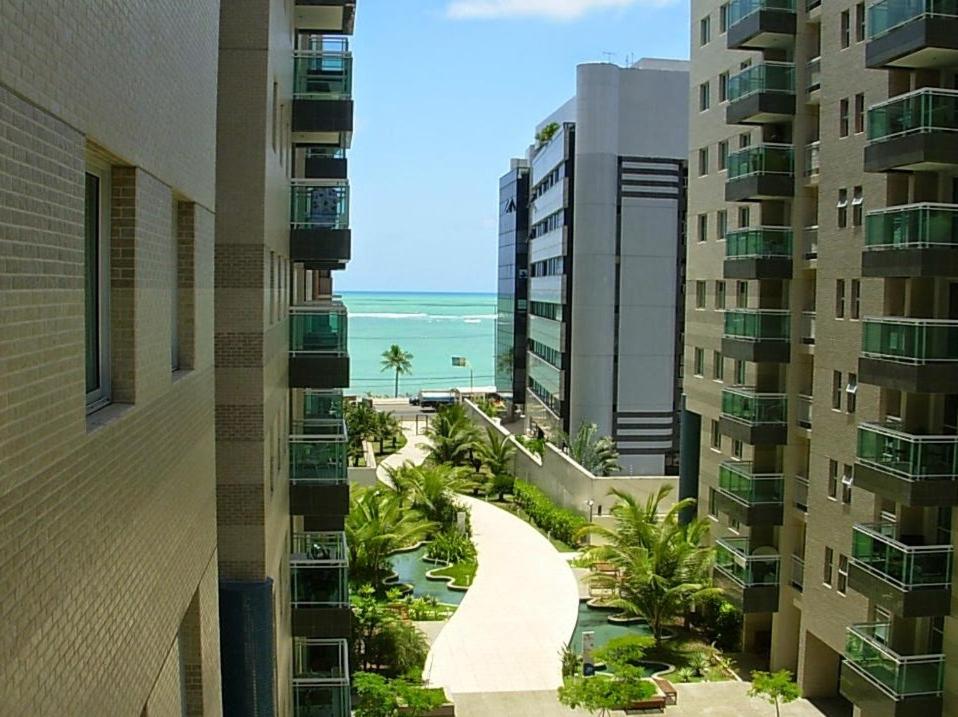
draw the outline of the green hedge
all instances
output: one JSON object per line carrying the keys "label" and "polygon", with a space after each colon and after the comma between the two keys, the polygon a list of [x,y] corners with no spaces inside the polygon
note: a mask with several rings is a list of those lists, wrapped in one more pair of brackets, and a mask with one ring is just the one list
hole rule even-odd
{"label": "green hedge", "polygon": [[538,527],[557,539],[570,545],[574,545],[579,541],[576,536],[577,532],[588,524],[587,520],[576,512],[556,506],[541,490],[527,482],[516,479],[514,489],[514,501],[529,517]]}

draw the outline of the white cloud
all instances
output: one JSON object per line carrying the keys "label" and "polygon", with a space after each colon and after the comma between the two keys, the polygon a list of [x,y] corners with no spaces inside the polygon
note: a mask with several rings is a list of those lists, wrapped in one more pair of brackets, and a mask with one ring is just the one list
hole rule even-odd
{"label": "white cloud", "polygon": [[446,12],[447,16],[454,19],[488,19],[522,17],[539,17],[560,20],[574,20],[594,10],[627,7],[640,1],[644,4],[667,4],[671,0],[453,0],[447,5]]}

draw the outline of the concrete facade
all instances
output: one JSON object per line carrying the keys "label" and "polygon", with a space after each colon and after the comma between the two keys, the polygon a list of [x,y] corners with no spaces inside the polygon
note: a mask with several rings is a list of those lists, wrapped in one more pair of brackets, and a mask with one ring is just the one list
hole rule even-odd
{"label": "concrete facade", "polygon": [[544,430],[560,428],[573,434],[583,424],[596,423],[600,434],[615,437],[625,474],[662,474],[677,470],[678,424],[677,411],[682,302],[681,264],[683,260],[685,158],[687,150],[687,63],[677,61],[645,59],[626,69],[610,64],[587,64],[577,68],[577,95],[542,122],[536,132],[555,124],[555,134],[531,149],[530,334],[528,414]]}
{"label": "concrete facade", "polygon": [[[6,610],[0,634],[0,711],[4,714],[221,714],[215,500],[213,325],[214,157],[218,20],[215,4],[134,2],[42,8],[5,2],[0,9],[0,174],[7,179],[0,191],[0,484],[0,595]],[[90,408],[85,315],[91,240],[98,246],[99,328],[101,401]],[[162,49],[146,63],[143,37]],[[98,171],[95,195],[86,173]],[[110,43],[96,41],[110,27]]]}
{"label": "concrete facade", "polygon": [[[699,512],[714,519],[714,538],[746,541],[744,552],[780,560],[776,567],[777,609],[746,615],[746,648],[767,653],[772,667],[794,670],[806,697],[846,696],[862,714],[956,714],[946,671],[943,703],[916,702],[912,693],[890,697],[873,674],[864,679],[878,697],[865,699],[845,682],[856,674],[847,644],[851,624],[888,623],[891,636],[885,640],[900,656],[933,655],[954,640],[951,616],[930,614],[915,620],[895,614],[889,603],[846,576],[866,559],[852,548],[861,526],[883,520],[900,538],[881,544],[907,553],[907,545],[952,545],[951,504],[919,508],[885,499],[857,483],[867,459],[858,441],[861,424],[892,420],[915,433],[953,433],[954,418],[938,396],[902,391],[862,373],[863,327],[869,318],[885,315],[953,319],[941,302],[930,312],[921,304],[923,295],[947,293],[948,279],[917,280],[904,271],[884,280],[862,271],[869,242],[880,243],[868,212],[918,201],[952,202],[951,172],[865,173],[868,108],[916,86],[951,86],[953,77],[944,71],[914,71],[865,65],[877,29],[858,2],[800,3],[795,10],[742,13],[740,3],[692,2],[688,276],[684,385],[688,410],[701,417]],[[749,475],[752,486],[775,476],[781,519],[746,521],[739,507],[752,501],[727,480],[737,472]],[[771,441],[753,428],[756,413],[734,406],[734,393],[743,388],[770,397],[764,421],[781,426],[781,436]],[[785,329],[774,341],[729,323],[758,310]],[[788,147],[791,168],[739,158],[764,144]],[[789,236],[788,249],[741,250],[747,233],[752,239]],[[788,192],[760,188],[765,175],[785,176]],[[757,254],[783,262],[784,270],[746,261]],[[768,110],[782,107],[782,98],[794,98],[794,110]],[[738,583],[732,593],[754,589]],[[743,181],[753,181],[753,187],[740,191]]]}

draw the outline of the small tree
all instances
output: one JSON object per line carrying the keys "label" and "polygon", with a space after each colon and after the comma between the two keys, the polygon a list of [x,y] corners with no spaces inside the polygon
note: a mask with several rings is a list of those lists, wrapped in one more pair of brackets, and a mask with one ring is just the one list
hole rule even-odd
{"label": "small tree", "polygon": [[749,696],[762,698],[775,706],[776,717],[780,717],[780,705],[796,701],[800,696],[800,690],[798,686],[792,679],[792,673],[786,668],[773,673],[760,671],[751,672],[752,686],[749,692]]}
{"label": "small tree", "polygon": [[353,684],[356,691],[357,701],[355,712],[356,717],[395,717],[401,713],[406,717],[419,717],[441,705],[445,700],[441,691],[427,689],[406,680],[388,679],[376,674],[358,671],[353,677]]}
{"label": "small tree", "polygon": [[412,363],[413,355],[401,349],[399,345],[394,344],[382,354],[382,366],[381,373],[390,370],[395,371],[395,386],[394,397],[398,397],[399,383],[400,374],[412,374]]}
{"label": "small tree", "polygon": [[577,676],[565,678],[563,686],[557,691],[560,703],[573,709],[581,707],[600,717],[607,717],[611,710],[624,709],[635,703],[646,699],[655,693],[655,688],[649,681],[642,679],[639,671],[633,668],[622,671],[614,677],[601,676],[585,677]]}

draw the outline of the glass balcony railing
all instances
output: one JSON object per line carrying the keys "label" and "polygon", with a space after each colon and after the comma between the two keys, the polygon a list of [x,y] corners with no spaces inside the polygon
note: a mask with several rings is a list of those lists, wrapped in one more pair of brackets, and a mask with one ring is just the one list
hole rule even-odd
{"label": "glass balcony railing", "polygon": [[773,62],[766,62],[759,64],[753,65],[730,77],[728,81],[728,101],[733,102],[757,93],[765,93],[772,92],[786,94],[795,94],[795,67],[793,63]]}
{"label": "glass balcony railing", "polygon": [[792,255],[792,232],[790,228],[784,227],[767,226],[765,227],[743,228],[726,232],[726,259],[767,258],[777,258],[790,259]]}
{"label": "glass balcony railing", "polygon": [[347,462],[348,446],[344,433],[334,436],[319,434],[290,435],[289,440],[290,462],[290,481],[300,483],[323,483],[327,484],[344,483],[348,480],[348,466]]}
{"label": "glass balcony railing", "polygon": [[795,475],[793,502],[796,508],[804,512],[808,511],[808,504],[809,482],[807,477],[802,475]]}
{"label": "glass balcony railing", "polygon": [[903,432],[899,425],[883,425],[863,422],[858,429],[857,456],[859,462],[910,481],[931,480],[953,480],[958,478],[958,436],[948,435],[920,435]]}
{"label": "glass balcony railing", "polygon": [[872,40],[882,36],[894,29],[908,23],[922,18],[939,16],[950,17],[958,17],[958,0],[880,0],[868,8],[867,17],[868,39]]}
{"label": "glass balcony railing", "polygon": [[723,389],[721,413],[726,417],[751,425],[784,424],[787,419],[787,399],[784,394],[758,393],[752,388],[738,388]]}
{"label": "glass balcony railing", "polygon": [[[345,538],[318,538],[319,534],[304,534],[299,545],[294,544],[290,557],[291,591],[291,603],[293,607],[316,608],[347,607],[349,603],[348,586],[348,556],[345,549]],[[306,552],[296,552],[296,548],[302,548]]]}
{"label": "glass balcony railing", "polygon": [[897,249],[945,248],[958,250],[958,205],[925,203],[892,207],[868,212],[866,216],[865,229],[865,251],[875,251]]}
{"label": "glass balcony railing", "polygon": [[899,655],[888,646],[891,630],[890,623],[854,624],[848,628],[844,657],[846,664],[893,699],[897,701],[909,697],[941,695],[943,689],[944,655],[936,654],[905,656]]}
{"label": "glass balcony railing", "polygon": [[921,319],[890,317],[864,319],[862,329],[862,355],[866,357],[911,364],[949,363],[958,361],[958,321]]}
{"label": "glass balcony railing", "polygon": [[803,311],[800,318],[801,339],[803,344],[808,345],[814,345],[816,341],[816,324],[817,318],[816,311]]}
{"label": "glass balcony railing", "polygon": [[344,532],[338,531],[320,532],[312,531],[292,533],[290,551],[291,559],[298,562],[311,561],[338,564],[345,563],[348,559],[348,549]]}
{"label": "glass balcony railing", "polygon": [[796,9],[794,0],[732,0],[729,6],[728,13],[728,22],[729,26],[733,25],[754,13],[764,10],[774,10],[794,13]]}
{"label": "glass balcony railing", "polygon": [[806,429],[812,429],[813,413],[813,400],[811,396],[807,395],[799,395],[797,398],[796,407],[797,411],[796,418],[798,425]]}
{"label": "glass balcony railing", "polygon": [[807,69],[808,78],[807,83],[807,88],[808,92],[813,92],[821,88],[821,58],[819,55],[808,62]]}
{"label": "glass balcony railing", "polygon": [[304,421],[338,421],[344,419],[344,398],[341,390],[322,390],[302,389],[302,416]]}
{"label": "glass balcony railing", "polygon": [[725,312],[724,321],[724,338],[752,341],[788,341],[790,333],[790,313],[785,310],[730,309]]}
{"label": "glass balcony railing", "polygon": [[779,555],[750,555],[748,538],[721,538],[716,540],[716,557],[715,568],[742,587],[775,586],[779,585],[780,559]]}
{"label": "glass balcony railing", "polygon": [[790,581],[792,586],[800,592],[803,591],[804,583],[804,558],[794,554],[791,557],[791,570]]}
{"label": "glass balcony railing", "polygon": [[856,524],[853,528],[852,547],[852,561],[862,569],[902,590],[945,589],[951,585],[953,547],[950,545],[907,545],[899,540],[898,527],[895,523],[878,523],[869,525]]}
{"label": "glass balcony railing", "polygon": [[780,474],[757,474],[753,472],[751,463],[747,462],[726,461],[721,464],[719,471],[719,487],[721,491],[747,505],[764,504],[782,504],[784,495],[784,477]]}
{"label": "glass balcony railing", "polygon": [[294,51],[294,99],[329,100],[349,99],[352,95],[353,60],[348,47],[348,41],[345,37],[325,36],[313,43],[311,49]]}
{"label": "glass balcony railing", "polygon": [[819,175],[821,170],[821,148],[820,141],[816,141],[807,145],[805,149],[805,176],[810,177],[815,177]]}
{"label": "glass balcony railing", "polygon": [[742,178],[755,175],[777,175],[792,176],[794,172],[794,155],[792,146],[783,144],[763,144],[744,148],[729,155],[728,160],[728,179]]}
{"label": "glass balcony railing", "polygon": [[350,717],[348,645],[345,640],[295,638],[293,649],[293,683],[294,705],[293,717]]}
{"label": "glass balcony railing", "polygon": [[322,229],[348,229],[350,222],[350,194],[349,185],[343,181],[300,180],[293,183],[291,187],[291,228]]}
{"label": "glass balcony railing", "polygon": [[348,317],[344,306],[335,302],[299,305],[290,307],[290,350],[293,355],[302,354],[322,354],[343,355],[347,354],[348,336]]}
{"label": "glass balcony railing", "polygon": [[938,88],[924,88],[919,90],[895,97],[870,108],[867,114],[867,139],[873,143],[908,135],[935,132],[958,132],[958,91]]}
{"label": "glass balcony railing", "polygon": [[316,159],[341,160],[346,158],[346,150],[340,147],[326,146],[321,146],[310,145],[303,149],[305,160]]}

